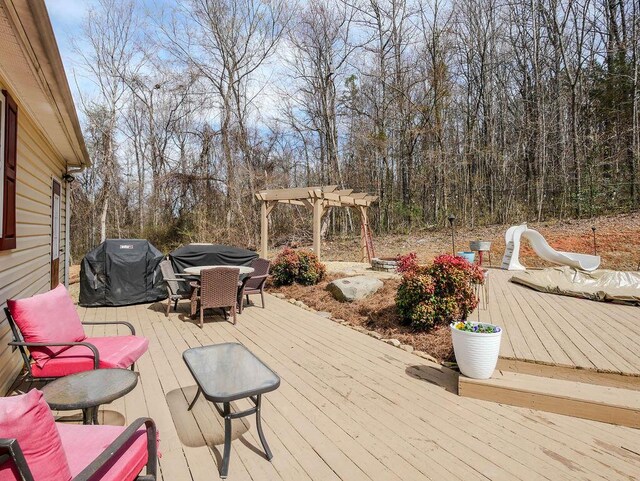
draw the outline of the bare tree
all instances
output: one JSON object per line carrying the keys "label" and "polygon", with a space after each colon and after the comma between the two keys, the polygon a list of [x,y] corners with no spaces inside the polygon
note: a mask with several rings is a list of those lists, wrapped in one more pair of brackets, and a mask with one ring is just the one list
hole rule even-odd
{"label": "bare tree", "polygon": [[[329,184],[375,193],[380,199],[371,217],[376,232],[402,232],[415,227],[443,225],[449,212],[468,225],[550,218],[582,217],[637,209],[640,198],[640,8],[635,0],[325,0],[297,3],[293,0],[193,0],[176,4],[167,16],[157,10],[144,12],[132,1],[100,0],[86,20],[86,28],[77,46],[85,76],[94,84],[82,94],[86,136],[95,168],[83,175],[73,194],[86,205],[86,224],[77,227],[85,247],[109,234],[145,235],[164,247],[190,240],[216,240],[255,246],[258,232],[254,193],[260,188]],[[275,211],[271,218],[286,239],[305,240],[310,227],[302,209]],[[340,234],[356,227],[348,215],[332,211],[323,225],[326,234]]]}
{"label": "bare tree", "polygon": [[258,71],[263,64],[271,57],[283,34],[287,21],[287,11],[283,2],[279,0],[264,2],[257,0],[192,0],[187,7],[181,8],[180,15],[188,20],[186,25],[174,22],[168,34],[176,57],[195,70],[212,86],[217,97],[220,127],[219,131],[225,168],[227,200],[225,207],[227,212],[227,230],[230,231],[233,223],[240,222],[247,236],[253,234],[242,204],[242,179],[237,179],[239,169],[247,169],[251,164],[252,151],[247,123],[253,103]]}
{"label": "bare tree", "polygon": [[107,235],[107,218],[110,198],[116,183],[116,150],[117,146],[116,133],[118,118],[125,92],[125,84],[118,73],[132,61],[134,54],[133,43],[136,28],[134,3],[131,1],[99,0],[96,7],[90,10],[84,24],[84,35],[81,43],[76,42],[74,46],[75,51],[83,61],[81,67],[97,87],[97,95],[91,99],[82,99],[83,110],[88,119],[91,130],[97,131],[95,136],[94,155],[100,161],[96,166],[101,171],[100,201],[101,205],[100,228],[100,238],[103,242]]}

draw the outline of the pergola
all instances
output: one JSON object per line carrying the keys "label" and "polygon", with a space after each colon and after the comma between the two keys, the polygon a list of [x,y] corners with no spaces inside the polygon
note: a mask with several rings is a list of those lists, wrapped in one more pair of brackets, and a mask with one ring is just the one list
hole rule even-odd
{"label": "pergola", "polygon": [[370,261],[374,254],[368,220],[368,207],[377,200],[377,196],[370,195],[366,193],[354,193],[352,189],[345,189],[339,190],[336,185],[326,186],[276,189],[263,190],[255,195],[261,201],[261,256],[266,258],[268,253],[268,218],[277,203],[303,206],[313,212],[313,250],[320,259],[321,231],[321,220],[329,207],[348,207],[358,211],[361,219],[361,261],[366,259]]}

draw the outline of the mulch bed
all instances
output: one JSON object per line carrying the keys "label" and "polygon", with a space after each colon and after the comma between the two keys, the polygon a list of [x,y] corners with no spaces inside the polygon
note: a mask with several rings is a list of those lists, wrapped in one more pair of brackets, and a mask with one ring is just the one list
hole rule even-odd
{"label": "mulch bed", "polygon": [[392,338],[397,339],[403,344],[411,345],[416,349],[427,353],[440,361],[453,361],[453,353],[450,335],[448,326],[437,328],[428,333],[417,332],[406,326],[401,325],[400,320],[395,308],[395,295],[400,281],[396,279],[383,279],[384,286],[373,295],[361,300],[350,303],[337,301],[326,289],[328,283],[344,275],[329,275],[325,280],[314,286],[303,286],[296,284],[289,286],[269,286],[269,293],[280,292],[288,299],[292,298],[302,301],[308,306],[318,311],[330,312],[333,318],[346,320],[352,324],[380,333],[384,338]]}

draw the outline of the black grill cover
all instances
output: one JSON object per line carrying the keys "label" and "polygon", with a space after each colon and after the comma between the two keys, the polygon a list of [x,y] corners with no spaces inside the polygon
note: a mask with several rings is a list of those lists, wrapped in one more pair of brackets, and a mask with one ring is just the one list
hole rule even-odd
{"label": "black grill cover", "polygon": [[191,267],[211,265],[249,266],[254,259],[258,257],[257,253],[246,249],[223,245],[209,244],[190,244],[178,248],[169,254],[173,266],[176,273],[183,273],[185,268]]}
{"label": "black grill cover", "polygon": [[104,306],[119,306],[140,303],[147,303],[165,299],[167,295],[159,265],[164,256],[161,252],[146,240],[134,239],[108,239],[85,255],[81,265],[79,305],[91,307]]}

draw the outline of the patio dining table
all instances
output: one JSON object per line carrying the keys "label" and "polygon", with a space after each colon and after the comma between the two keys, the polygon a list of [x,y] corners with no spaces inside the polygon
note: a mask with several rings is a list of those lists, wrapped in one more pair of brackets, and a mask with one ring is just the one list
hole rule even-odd
{"label": "patio dining table", "polygon": [[184,273],[193,276],[199,277],[202,270],[218,268],[224,267],[229,268],[235,268],[239,269],[240,277],[241,278],[247,277],[254,272],[254,268],[246,266],[219,265],[218,265],[210,265],[206,266],[199,266],[189,267],[184,269]]}
{"label": "patio dining table", "polygon": [[[247,280],[249,279],[255,270],[254,268],[246,266],[218,265],[209,265],[207,266],[197,266],[185,268],[184,273],[190,276],[196,277],[200,277],[201,271],[203,270],[219,268],[223,267],[228,268],[237,268],[239,271],[239,278],[242,284],[242,285],[238,290],[238,306],[242,301],[242,289]],[[191,299],[191,318],[195,317],[196,313],[196,299],[198,295],[199,283],[199,279],[189,284],[192,286]]]}

